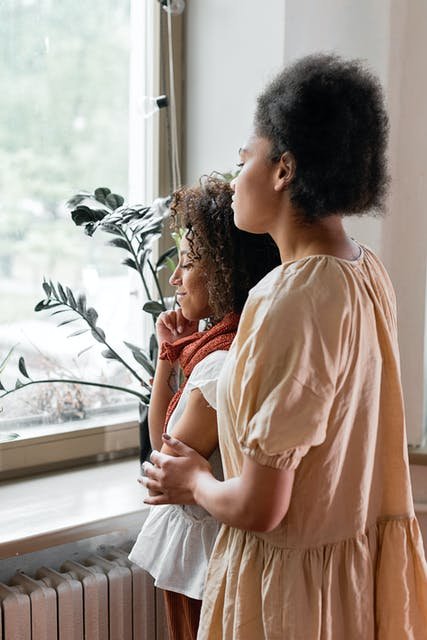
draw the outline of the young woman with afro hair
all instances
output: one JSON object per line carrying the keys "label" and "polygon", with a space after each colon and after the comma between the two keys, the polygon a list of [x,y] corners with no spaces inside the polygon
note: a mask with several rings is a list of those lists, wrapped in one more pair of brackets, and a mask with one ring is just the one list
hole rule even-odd
{"label": "young woman with afro hair", "polygon": [[219,380],[217,404],[219,441],[225,480],[214,479],[207,461],[179,440],[164,438],[178,458],[155,452],[147,469],[146,485],[159,494],[146,499],[152,504],[181,502],[201,505],[223,523],[209,564],[198,640],[416,640],[427,637],[427,572],[420,532],[414,513],[409,474],[399,362],[395,296],[386,271],[374,253],[348,236],[342,223],[345,216],[383,212],[388,182],[386,156],[388,121],[381,88],[376,78],[358,61],[347,61],[332,55],[313,55],[295,62],[276,77],[258,99],[253,132],[240,152],[242,169],[233,184],[233,204],[236,226],[252,233],[269,233],[279,248],[282,262],[251,291]]}
{"label": "young woman with afro hair", "polygon": [[[216,412],[216,391],[218,377],[237,329],[240,314],[250,289],[281,261],[278,250],[269,236],[252,234],[239,230],[234,224],[231,204],[233,192],[229,184],[220,177],[204,177],[198,186],[181,188],[173,194],[171,208],[176,229],[183,229],[178,264],[169,281],[175,287],[178,309],[161,313],[155,326],[161,349],[154,379],[149,411],[149,429],[152,447],[173,453],[166,443],[162,446],[162,434],[164,430],[191,446],[207,459],[216,477],[223,479],[218,443]],[[208,560],[219,528],[219,522],[200,506],[169,506],[152,508],[129,557],[155,577],[155,585],[164,590],[169,636],[171,640],[191,640],[196,638]],[[207,320],[207,327],[199,332],[199,320]],[[185,384],[178,386],[180,370],[185,378]]]}

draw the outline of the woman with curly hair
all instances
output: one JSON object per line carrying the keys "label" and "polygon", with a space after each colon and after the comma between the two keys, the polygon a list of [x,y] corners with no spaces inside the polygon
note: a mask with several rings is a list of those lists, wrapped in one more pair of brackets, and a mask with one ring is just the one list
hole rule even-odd
{"label": "woman with curly hair", "polygon": [[164,436],[176,458],[155,452],[144,483],[159,494],[146,499],[150,504],[174,503],[199,504],[223,523],[209,565],[198,640],[417,640],[427,636],[427,572],[420,532],[414,513],[409,474],[397,338],[396,306],[393,288],[384,267],[372,251],[348,236],[342,223],[345,216],[383,210],[388,181],[385,157],[388,123],[380,83],[358,62],[318,54],[296,62],[277,76],[258,99],[254,131],[241,153],[241,171],[234,183],[235,224],[242,230],[270,234],[279,248],[282,262],[251,291],[218,383],[218,430],[225,480],[213,478],[207,461],[177,439]]}
{"label": "woman with curly hair", "polygon": [[[216,389],[218,376],[237,329],[240,314],[250,289],[269,271],[281,262],[277,248],[268,236],[250,234],[235,228],[231,206],[232,190],[229,184],[219,178],[209,177],[193,188],[182,188],[173,194],[171,209],[177,228],[184,228],[179,251],[179,263],[169,281],[175,287],[179,310],[161,313],[156,324],[157,337],[161,348],[155,375],[149,411],[149,430],[152,447],[174,454],[165,442],[162,447],[162,434],[164,430],[191,446],[207,459],[216,478],[223,479],[219,453],[216,414]],[[155,584],[164,590],[170,640],[190,640],[196,637],[207,564],[220,524],[200,506],[167,506],[151,510],[129,558],[151,573],[155,580]],[[199,320],[208,320],[206,330],[198,331]],[[178,388],[180,371],[185,375],[185,383]]]}

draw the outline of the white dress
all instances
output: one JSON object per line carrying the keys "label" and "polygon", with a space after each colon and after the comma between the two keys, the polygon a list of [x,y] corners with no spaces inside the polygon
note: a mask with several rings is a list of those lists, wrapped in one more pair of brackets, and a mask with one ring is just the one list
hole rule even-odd
{"label": "white dress", "polygon": [[[130,554],[129,559],[150,573],[155,580],[155,585],[161,589],[181,593],[194,599],[202,599],[208,563],[220,525],[211,515],[200,506],[163,505],[152,507]],[[192,390],[199,389],[209,404],[216,410],[216,395],[218,378],[228,352],[221,349],[210,354],[195,366],[185,386],[180,399],[168,423],[167,431],[171,432],[174,426],[183,413]],[[209,459],[214,475],[219,479],[223,480],[220,454],[217,448]]]}

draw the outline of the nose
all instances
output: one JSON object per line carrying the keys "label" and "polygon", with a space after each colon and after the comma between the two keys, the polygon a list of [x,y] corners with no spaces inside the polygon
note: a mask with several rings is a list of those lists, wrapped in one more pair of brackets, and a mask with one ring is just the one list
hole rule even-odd
{"label": "nose", "polygon": [[169,279],[169,284],[173,286],[178,286],[181,282],[181,276],[179,266],[177,266],[174,271],[171,275]]}
{"label": "nose", "polygon": [[230,186],[234,193],[235,189],[235,186],[237,178],[237,176],[233,178],[230,183]]}

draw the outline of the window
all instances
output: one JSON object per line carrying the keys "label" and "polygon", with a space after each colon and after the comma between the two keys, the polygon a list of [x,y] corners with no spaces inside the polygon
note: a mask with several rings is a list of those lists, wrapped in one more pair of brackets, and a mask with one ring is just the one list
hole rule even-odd
{"label": "window", "polygon": [[[24,380],[18,369],[18,356],[23,355],[33,379],[52,377],[100,381],[126,387],[133,382],[117,362],[102,358],[99,344],[77,358],[77,354],[93,343],[88,335],[66,337],[78,329],[77,323],[55,328],[62,317],[33,312],[34,304],[44,297],[41,286],[44,276],[68,286],[74,291],[85,290],[89,302],[99,312],[99,323],[113,344],[124,353],[123,340],[142,343],[144,327],[136,284],[120,261],[118,249],[105,246],[107,236],[90,238],[74,225],[63,202],[81,189],[92,192],[98,186],[108,186],[131,202],[149,202],[156,193],[156,118],[147,119],[142,108],[143,96],[156,94],[159,5],[157,1],[121,0],[61,0],[18,0],[0,3],[0,73],[4,89],[0,106],[0,360],[14,347],[1,379],[6,389],[14,386],[17,377]],[[31,447],[31,456],[36,442],[49,453],[23,463],[29,467],[79,456],[78,449],[83,448],[86,455],[138,445],[135,404],[128,394],[72,384],[31,385],[1,400],[0,439],[3,456],[0,473],[14,469],[14,457],[22,459],[22,447]]]}

